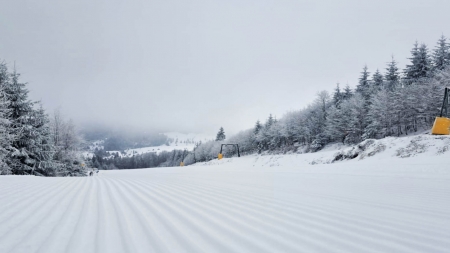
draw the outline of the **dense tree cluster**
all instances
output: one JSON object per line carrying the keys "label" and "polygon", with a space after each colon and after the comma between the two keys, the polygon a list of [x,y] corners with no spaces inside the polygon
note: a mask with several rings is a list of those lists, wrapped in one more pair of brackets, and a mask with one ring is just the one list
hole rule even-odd
{"label": "dense tree cluster", "polygon": [[125,156],[121,157],[119,152],[114,152],[110,153],[103,150],[96,150],[92,159],[92,166],[99,169],[104,170],[127,169],[151,168],[154,167],[166,167],[179,166],[186,156],[187,156],[188,152],[184,150],[174,150],[169,152],[165,151],[159,153],[153,152],[141,154],[136,154],[129,157]]}
{"label": "dense tree cluster", "polygon": [[[240,144],[242,154],[268,152],[287,152],[291,151],[312,152],[319,150],[329,143],[338,142],[353,144],[369,138],[383,138],[389,136],[407,135],[420,129],[429,129],[439,112],[441,106],[444,87],[450,86],[450,46],[446,39],[443,35],[439,40],[435,49],[431,52],[425,44],[415,43],[411,53],[410,62],[401,73],[393,57],[387,64],[384,74],[377,69],[372,76],[367,66],[363,67],[356,89],[352,91],[348,84],[342,92],[338,84],[331,96],[327,91],[319,92],[315,101],[302,110],[289,112],[278,121],[271,114],[264,124],[257,120],[254,128],[242,132],[230,138],[227,142]],[[220,149],[221,139],[204,143],[191,152],[186,159],[187,164],[199,161],[206,161],[216,158],[217,154]],[[224,156],[234,155],[234,150],[224,150]]]}
{"label": "dense tree cluster", "polygon": [[64,121],[59,112],[55,113],[54,118],[50,119],[40,104],[29,100],[26,84],[19,81],[20,75],[14,70],[10,72],[6,64],[2,62],[0,64],[0,175],[17,174],[23,175],[30,174],[34,175],[53,176],[84,175],[83,159],[77,151],[80,140],[76,133],[72,123]]}

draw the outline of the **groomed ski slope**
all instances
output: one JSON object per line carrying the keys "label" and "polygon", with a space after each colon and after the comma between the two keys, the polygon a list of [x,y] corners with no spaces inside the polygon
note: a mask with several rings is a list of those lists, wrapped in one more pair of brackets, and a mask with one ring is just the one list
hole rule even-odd
{"label": "groomed ski slope", "polygon": [[363,161],[349,161],[331,164],[309,165],[310,161],[326,153],[278,156],[251,156],[221,160],[195,166],[115,171],[101,171],[99,176],[80,178],[45,178],[29,176],[0,176],[0,252],[56,252],[274,252],[450,252],[450,158],[448,154],[404,159],[394,157],[382,159],[371,158]]}

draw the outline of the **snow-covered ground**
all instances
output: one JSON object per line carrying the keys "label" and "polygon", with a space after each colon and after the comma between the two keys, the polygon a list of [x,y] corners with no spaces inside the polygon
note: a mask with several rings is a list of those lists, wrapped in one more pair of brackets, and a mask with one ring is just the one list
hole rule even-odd
{"label": "snow-covered ground", "polygon": [[[449,137],[422,136],[386,139],[368,145],[358,158],[329,163],[338,152],[348,153],[350,148],[340,150],[330,149],[317,153],[279,156],[250,156],[211,161],[194,166],[115,171],[101,171],[99,176],[83,178],[45,178],[29,176],[0,176],[0,252],[250,252],[450,252],[450,151],[444,150]],[[367,155],[382,141],[389,146],[374,155]]]}

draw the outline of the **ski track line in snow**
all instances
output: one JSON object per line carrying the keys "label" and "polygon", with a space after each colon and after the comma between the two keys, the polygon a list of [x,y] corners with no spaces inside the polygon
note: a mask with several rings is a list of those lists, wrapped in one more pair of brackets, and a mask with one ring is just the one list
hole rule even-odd
{"label": "ski track line in snow", "polygon": [[[339,220],[334,221],[334,220],[329,219],[324,221],[323,223],[318,223],[318,226],[321,226],[326,231],[333,231],[333,227],[327,226],[327,224],[334,224],[338,227],[344,228],[349,226],[348,224],[338,222]],[[378,236],[381,242],[390,239],[392,240],[393,238],[385,235],[384,233],[380,233],[376,231],[370,231],[369,236],[364,239],[370,238],[371,239]],[[411,245],[415,247],[419,247],[422,245],[417,245],[412,241],[406,241],[399,237],[395,236],[395,238],[404,243],[413,244]],[[309,216],[313,219],[310,220],[318,220],[318,217],[305,212],[298,217]],[[365,230],[363,227],[350,226],[354,231]],[[275,216],[275,219],[279,225],[285,222],[281,219],[277,219],[277,216]],[[245,213],[236,213],[236,217],[245,216]],[[359,234],[349,233],[353,237],[359,237]],[[223,205],[222,208],[226,208],[233,203],[228,203],[227,205]],[[275,230],[278,228],[270,227],[266,230]],[[292,219],[298,221],[299,219],[295,217],[289,217]],[[399,242],[398,246],[404,249],[402,244]],[[415,250],[409,247],[408,251],[412,252]],[[213,206],[215,202],[210,202],[211,206]],[[337,231],[341,233],[346,233],[346,231]],[[183,192],[179,192],[178,195],[183,195]],[[249,209],[251,210],[247,210],[247,214],[253,210]],[[245,206],[242,206],[241,209],[245,209]],[[228,210],[228,212],[233,212],[233,210]],[[264,213],[259,213],[259,215],[264,215]],[[221,198],[226,198],[226,196],[222,196]],[[265,217],[269,219],[274,217]],[[282,213],[278,215],[282,217]],[[294,230],[291,232],[295,233],[296,231]],[[364,251],[368,251],[368,249],[364,249]],[[183,191],[186,192],[193,192],[191,191]],[[272,235],[273,238],[277,235]],[[308,220],[302,222],[308,222]],[[245,221],[240,221],[243,223]],[[379,248],[381,246],[376,246]],[[278,231],[276,232],[283,233]],[[286,225],[289,226],[289,224]]]}
{"label": "ski track line in snow", "polygon": [[[106,179],[105,182],[106,189],[108,192],[109,199],[110,201],[116,217],[120,217],[119,219],[115,219],[118,221],[118,225],[120,234],[120,239],[122,240],[123,250],[122,252],[137,252],[133,242],[133,238],[131,235],[133,229],[128,226],[130,216],[124,213],[121,207],[124,201],[120,198],[120,196],[114,193],[111,186],[110,180]],[[117,184],[116,187],[117,189]]]}
{"label": "ski track line in snow", "polygon": [[[413,208],[405,206],[401,206],[397,204],[394,206],[386,204],[378,203],[372,203],[374,202],[360,200],[347,197],[320,194],[314,193],[310,193],[302,192],[303,195],[308,195],[312,197],[320,198],[325,199],[336,200],[340,202],[345,202],[352,203],[360,205],[365,205],[382,208],[383,209],[394,209],[398,211],[405,212],[410,212],[413,210],[418,213],[428,215],[439,216],[443,218],[450,219],[450,214],[446,212],[442,212],[430,210],[426,210],[421,208]],[[256,189],[257,188],[261,190],[267,190],[267,188],[257,186],[253,185],[252,187]],[[297,191],[288,190],[284,190],[284,192],[291,193],[295,194]],[[365,191],[369,194],[371,192]]]}
{"label": "ski track line in snow", "polygon": [[[128,219],[129,226],[132,227],[133,236],[139,245],[138,252],[164,252],[168,250],[167,246],[160,243],[165,239],[159,234],[165,232],[155,230],[156,224],[159,221],[154,217],[148,217],[152,215],[151,208],[145,207],[143,209],[141,200],[136,198],[134,193],[130,191],[126,185],[125,186],[115,183],[116,189],[121,189],[113,191],[115,196],[119,196],[124,202],[123,207]],[[160,224],[157,228],[161,228]]]}
{"label": "ski track line in snow", "polygon": [[[17,205],[12,207],[8,205],[0,205],[0,210],[4,209],[5,207],[6,211],[0,211],[0,214],[7,214],[5,218],[0,221],[1,226],[0,231],[0,240],[9,233],[12,229],[17,230],[20,225],[30,220],[30,213],[31,215],[35,214],[35,211],[40,211],[50,200],[60,196],[63,198],[64,190],[64,184],[60,184],[55,187],[57,188],[50,187],[49,193],[52,192],[56,192],[56,195],[46,194],[47,195],[42,194],[42,195],[36,198],[31,200],[31,198]],[[72,181],[69,187],[76,184],[81,182]]]}
{"label": "ski track line in snow", "polygon": [[[302,197],[303,196],[307,196],[309,194],[313,197],[320,197],[324,195],[313,194],[305,192],[301,192]],[[336,200],[341,201],[341,200],[348,201],[348,198],[343,198],[345,199],[339,198],[335,198]],[[445,212],[437,213],[439,214],[445,214],[444,218],[450,218],[449,215],[445,215],[446,214]],[[441,201],[446,198],[447,195],[442,195],[442,198],[440,199],[436,199]],[[296,194],[300,192],[297,191],[291,191],[292,194]],[[428,212],[432,212],[434,211],[419,209],[422,211]],[[293,204],[296,202],[292,202],[290,203],[282,203],[288,205]],[[303,204],[303,203],[299,203],[298,206],[304,205]],[[411,209],[407,208],[407,210],[401,210],[404,211],[408,211]],[[331,196],[330,199],[333,200],[334,196]],[[363,203],[365,202],[357,202],[357,204]],[[397,198],[402,199],[401,195]],[[230,188],[232,189],[229,189],[234,191],[236,189]],[[354,199],[350,199],[350,203],[352,200]],[[367,192],[369,191],[365,191],[363,192]],[[327,194],[325,197],[328,196]],[[431,198],[426,198],[429,199]],[[208,187],[210,187],[209,185]],[[267,190],[266,188],[265,190]],[[238,194],[240,194],[239,192]],[[434,193],[433,195],[435,195]],[[431,199],[433,199],[432,197]],[[446,203],[445,201],[444,203]],[[450,195],[450,192],[449,193]]]}
{"label": "ski track line in snow", "polygon": [[[151,223],[153,228],[158,228],[158,231],[154,231],[153,233],[158,233],[160,241],[158,244],[163,244],[157,247],[161,249],[166,248],[174,252],[202,252],[207,250],[200,250],[199,248],[193,247],[191,242],[179,232],[181,226],[177,226],[171,216],[163,208],[152,201],[150,197],[144,196],[145,192],[137,188],[130,185],[124,185],[123,187],[130,193],[133,200],[133,205],[138,205],[143,215],[155,223]],[[189,238],[198,242],[202,241],[203,239],[189,230]],[[176,239],[170,243],[166,242],[172,238]]]}
{"label": "ski track line in snow", "polygon": [[[36,181],[32,186],[35,184],[41,187],[36,188],[30,188],[36,190],[32,192],[28,192],[29,188],[22,188],[25,193],[22,194],[25,196],[22,196],[21,192],[16,192],[13,196],[6,194],[4,200],[0,200],[0,204],[1,203],[6,200],[5,206],[2,207],[6,209],[2,212],[0,212],[0,224],[4,224],[5,220],[10,220],[13,216],[17,216],[17,211],[24,211],[25,207],[30,208],[30,202],[38,205],[41,201],[39,200],[43,198],[50,199],[53,197],[50,193],[54,191],[56,187],[58,191],[66,182],[62,181],[56,185],[50,186],[43,184],[36,184]],[[5,198],[8,196],[8,199],[15,199],[12,201],[10,201]],[[21,187],[21,181],[17,187]],[[0,206],[0,211],[2,208]],[[1,238],[1,231],[0,236]]]}
{"label": "ski track line in snow", "polygon": [[[40,206],[33,209],[25,209],[28,210],[26,217],[18,224],[14,228],[10,230],[11,232],[6,235],[6,238],[0,238],[1,241],[6,241],[10,242],[10,248],[5,250],[5,252],[28,252],[33,244],[39,246],[43,243],[40,227],[44,230],[51,227],[41,225],[51,223],[49,220],[58,219],[58,216],[56,210],[63,208],[75,198],[80,185],[86,184],[86,181],[78,180],[74,180],[74,187],[61,190],[58,195],[57,201],[51,202],[42,202]],[[57,214],[48,215],[55,212]],[[71,197],[64,198],[68,195]],[[39,230],[39,234],[35,232]]]}
{"label": "ski track line in snow", "polygon": [[[364,230],[371,231],[371,237],[376,237],[377,235],[383,240],[390,239],[394,239],[391,237],[389,237],[385,234],[374,229],[370,227],[376,224],[369,224],[370,229],[366,229],[361,226],[351,226],[351,224],[339,222],[341,219],[345,219],[345,217],[337,217],[336,219],[326,218],[328,217],[315,216],[308,212],[304,211],[301,213],[297,213],[298,217],[310,216],[314,220],[321,220],[325,223],[322,224],[333,224],[337,227],[349,227],[357,231],[360,230]],[[263,206],[258,206],[254,209],[249,209],[244,206],[235,206],[233,202],[229,201],[225,201],[227,203],[220,208],[225,208],[233,206],[237,209],[244,209],[248,212],[244,213],[236,213],[237,217],[242,216],[248,216],[247,214],[265,207]],[[287,223],[283,220],[278,218],[283,216],[283,214],[278,214],[276,213],[270,216],[263,212],[255,212],[259,215],[266,216],[266,219],[272,219],[278,223],[281,224],[285,223],[287,227],[292,225]],[[422,245],[418,245],[413,241],[408,241],[399,236],[394,236],[395,238],[404,243],[408,243],[415,247],[419,247]],[[216,201],[216,202],[227,198],[227,196],[218,196],[220,197],[212,200]],[[295,220],[299,220],[296,216],[286,215]],[[207,198],[209,197],[203,194],[203,199]],[[278,229],[273,227],[269,230],[276,230]],[[228,212],[235,212],[231,208]],[[213,207],[214,202],[209,202]],[[185,189],[184,193],[185,192],[192,192]],[[276,231],[282,234],[284,231]],[[295,229],[291,232],[296,233]],[[183,192],[179,192],[179,194],[183,194]],[[249,218],[247,219],[252,219],[251,215]],[[291,235],[283,235],[288,237]],[[235,198],[234,201],[238,201]],[[263,222],[262,220],[258,222]],[[283,228],[285,230],[288,228]]]}
{"label": "ski track line in snow", "polygon": [[[59,219],[52,221],[51,231],[44,233],[48,235],[44,238],[44,243],[38,248],[37,252],[67,252],[65,245],[67,245],[71,242],[73,242],[73,235],[75,230],[76,232],[76,227],[80,224],[80,220],[82,216],[82,210],[85,205],[88,198],[87,195],[92,187],[92,184],[86,180],[85,184],[78,189],[80,190],[76,192],[74,197],[70,201],[66,208],[61,213]],[[55,241],[54,238],[59,238]]]}
{"label": "ski track line in snow", "polygon": [[417,245],[416,244],[416,246],[417,246]]}
{"label": "ski track line in snow", "polygon": [[[143,194],[148,196],[153,202],[163,207],[167,213],[172,214],[172,218],[179,220],[178,225],[182,224],[186,227],[192,229],[195,233],[199,234],[201,238],[205,238],[209,244],[213,244],[214,248],[225,249],[226,252],[236,252],[232,249],[227,249],[230,245],[224,245],[222,241],[218,241],[213,237],[211,235],[218,232],[223,232],[221,231],[215,231],[212,229],[207,227],[204,220],[205,217],[199,218],[200,216],[194,215],[186,209],[181,210],[181,208],[174,203],[173,199],[165,197],[164,199],[157,195],[143,190],[143,187],[137,187]],[[154,191],[150,192],[154,193]]]}
{"label": "ski track line in snow", "polygon": [[[269,252],[277,251],[278,252],[291,252],[298,251],[298,244],[304,249],[307,247],[311,250],[315,250],[319,249],[325,251],[329,251],[333,249],[321,247],[321,243],[316,240],[310,238],[306,235],[302,235],[302,237],[290,234],[286,234],[285,228],[279,228],[270,224],[266,224],[265,220],[260,220],[256,219],[258,226],[266,226],[259,231],[256,230],[251,226],[256,224],[246,224],[254,218],[242,212],[234,212],[236,216],[230,216],[217,210],[229,209],[225,206],[216,207],[213,201],[211,206],[201,206],[206,210],[212,211],[214,209],[216,215],[221,216],[229,222],[230,220],[234,222],[234,224],[239,224],[245,225],[246,233],[249,234],[253,233],[265,237],[258,240],[279,246],[275,249],[269,250]],[[310,230],[303,229],[304,234],[315,233]],[[286,240],[282,237],[295,237],[290,241]],[[237,219],[234,217],[246,217],[246,219],[242,220]],[[278,233],[268,233],[264,231],[275,231]],[[227,210],[228,212],[233,213],[233,210]],[[300,232],[298,230],[292,232],[296,233]],[[366,251],[370,251],[370,249],[365,248]],[[222,226],[216,226],[216,228],[220,228]],[[298,241],[303,241],[300,245]],[[214,199],[215,201],[219,201],[219,199]],[[186,194],[180,193],[181,196]],[[243,206],[239,208],[245,209]],[[334,238],[326,238],[331,240]],[[326,237],[323,233],[321,235]]]}
{"label": "ski track line in snow", "polygon": [[103,228],[104,234],[101,239],[104,243],[100,244],[107,247],[104,249],[100,249],[100,252],[127,252],[127,247],[125,239],[123,236],[123,225],[120,220],[125,217],[121,217],[117,211],[117,209],[113,202],[114,200],[112,194],[108,189],[106,185],[106,178],[100,181],[101,202],[102,210],[101,215],[104,219],[105,228]]}
{"label": "ski track line in snow", "polygon": [[[322,213],[326,211],[323,210],[328,210],[327,215],[333,216],[339,212],[339,210],[337,210],[331,206],[327,207],[323,206],[312,205],[304,202],[300,204],[281,202],[275,199],[264,198],[259,196],[253,195],[243,196],[241,192],[235,191],[232,201],[236,201],[240,198],[245,198],[244,202],[247,203],[255,202],[257,198],[259,203],[264,207],[269,201],[273,204],[277,204],[277,208],[285,209],[288,208],[295,211],[301,209],[303,209],[307,206],[311,207],[307,211],[315,212],[320,209]],[[401,225],[405,225],[408,227],[403,230],[407,232],[412,230],[411,229],[420,231],[424,224],[421,222],[414,226],[409,223],[405,224],[395,223],[388,224],[393,227],[397,227]],[[374,221],[371,223],[366,224],[370,226],[376,225],[382,223],[386,223],[386,219],[375,219],[372,217],[362,216],[357,217]],[[214,187],[209,186],[202,188],[205,192],[209,193],[213,192]],[[437,231],[434,229],[430,230],[426,230],[421,233],[420,236],[423,236]],[[337,216],[335,218],[341,219],[345,218],[349,219],[349,213],[342,213],[341,217]],[[224,198],[228,197],[233,190],[227,189],[228,194],[220,196]],[[197,188],[187,189],[190,190],[197,191],[202,186],[196,185]],[[218,194],[222,194],[224,188],[216,188],[219,189]],[[352,220],[354,221],[365,222],[361,219],[356,220]],[[356,214],[352,214],[352,216],[359,216]],[[303,192],[300,194],[304,195]]]}
{"label": "ski track line in snow", "polygon": [[[208,220],[209,225],[214,225],[215,231],[219,228],[230,231],[228,236],[236,234],[241,236],[240,242],[245,249],[261,252],[267,251],[272,252],[274,250],[269,250],[277,235],[269,235],[265,234],[263,240],[259,241],[259,244],[266,243],[270,243],[262,248],[255,248],[258,243],[252,238],[248,238],[248,235],[259,235],[258,234],[262,235],[264,231],[255,230],[252,226],[247,225],[245,220],[238,220],[233,217],[221,212],[218,208],[213,208],[214,203],[210,206],[202,204],[197,201],[190,200],[189,196],[180,191],[179,194],[175,194],[168,190],[161,189],[159,186],[152,189],[159,189],[164,196],[172,197],[171,199],[181,205],[185,210],[189,210],[194,214],[200,215]],[[220,217],[228,221],[225,223],[220,221],[215,217]],[[295,245],[289,245],[294,248],[286,249],[291,251],[295,248]],[[229,240],[236,242],[236,239],[230,238]],[[288,246],[290,242],[285,242]],[[179,198],[184,196],[187,198]],[[247,241],[243,241],[244,238]]]}
{"label": "ski track line in snow", "polygon": [[[82,209],[79,211],[80,213],[77,223],[70,238],[70,239],[62,252],[81,252],[85,253],[94,252],[95,248],[94,246],[96,241],[96,229],[98,226],[98,207],[96,197],[96,193],[98,189],[98,181],[95,179],[91,179],[96,181],[95,182],[91,182],[89,187],[86,191],[85,199],[82,205]],[[53,252],[48,250],[42,252]]]}
{"label": "ski track line in snow", "polygon": [[[33,196],[37,193],[40,193],[44,191],[43,189],[47,190],[50,188],[49,187],[45,185],[35,184],[29,184],[24,187],[23,185],[16,182],[17,183],[10,183],[8,184],[8,188],[6,184],[3,185],[5,189],[2,191],[7,194],[2,194],[0,197],[0,201],[4,200],[5,199],[10,198],[9,194],[13,194],[20,195],[20,197],[28,197]],[[21,198],[15,198],[15,202],[20,202]],[[61,184],[64,182],[58,182]]]}

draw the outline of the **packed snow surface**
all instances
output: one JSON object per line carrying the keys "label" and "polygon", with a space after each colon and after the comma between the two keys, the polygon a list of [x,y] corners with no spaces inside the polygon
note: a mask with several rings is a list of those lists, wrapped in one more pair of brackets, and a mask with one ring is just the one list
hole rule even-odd
{"label": "packed snow surface", "polygon": [[326,164],[311,165],[312,161],[333,157],[337,150],[326,150],[320,153],[277,156],[250,156],[217,160],[195,166],[114,171],[101,171],[98,176],[81,178],[45,178],[29,176],[0,176],[0,252],[238,252],[450,252],[450,153],[436,154],[432,152],[406,158],[396,155],[397,148],[386,148],[381,155]]}

